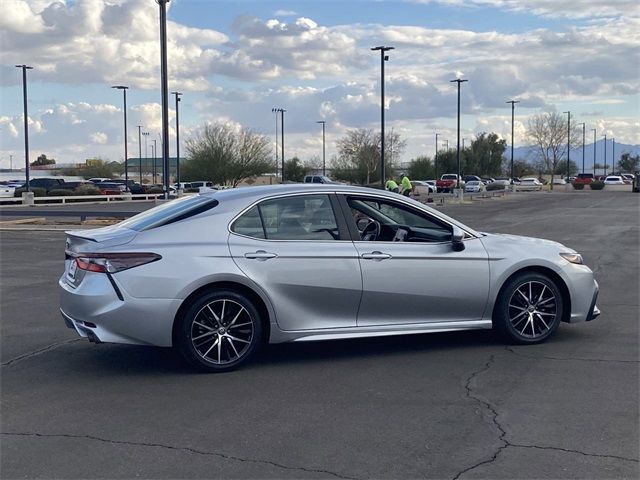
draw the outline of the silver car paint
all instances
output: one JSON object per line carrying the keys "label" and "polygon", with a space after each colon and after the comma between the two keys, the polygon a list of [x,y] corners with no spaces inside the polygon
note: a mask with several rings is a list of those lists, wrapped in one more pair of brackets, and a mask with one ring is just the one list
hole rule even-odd
{"label": "silver car paint", "polygon": [[[199,288],[218,282],[233,282],[252,289],[263,301],[270,317],[270,342],[276,342],[400,334],[491,327],[491,315],[500,287],[508,277],[520,269],[529,266],[548,268],[563,279],[571,295],[571,321],[585,321],[597,287],[589,267],[567,263],[558,253],[572,250],[557,243],[523,237],[481,234],[449,217],[420,203],[397,194],[363,188],[314,184],[247,188],[221,191],[209,194],[221,202],[214,209],[187,220],[137,233],[117,226],[69,233],[85,240],[76,242],[76,248],[82,251],[98,251],[155,252],[163,257],[161,261],[113,274],[112,279],[125,301],[119,300],[108,276],[87,271],[80,285],[73,287],[67,282],[66,273],[60,278],[61,310],[84,337],[88,328],[81,322],[90,322],[96,325],[92,330],[101,341],[172,346],[172,327],[179,308],[186,298]],[[388,274],[390,288],[403,293],[402,299],[390,294],[389,311],[382,315],[366,315],[367,304],[361,305],[362,317],[349,317],[348,312],[354,313],[353,300],[359,294],[353,266],[366,261],[350,256],[357,248],[372,247],[375,242],[332,242],[332,254],[350,265],[341,270],[346,276],[335,275],[327,269],[322,272],[328,279],[314,273],[307,277],[308,264],[299,264],[293,270],[295,278],[282,283],[282,274],[246,272],[272,260],[249,262],[230,252],[244,255],[244,248],[257,246],[246,239],[230,233],[229,226],[237,214],[261,199],[308,192],[373,194],[409,204],[466,231],[471,238],[465,240],[466,250],[453,253],[449,244],[421,245],[435,256],[442,254],[436,269],[432,264],[423,271],[406,268]],[[474,283],[480,283],[485,273],[489,277],[481,287],[465,285],[459,272],[449,278],[439,268],[456,261],[474,274]],[[441,282],[423,285],[439,285],[424,303],[426,311],[423,317],[414,305],[422,278],[437,279]],[[305,257],[312,263],[311,252],[319,254],[317,241],[287,251],[287,256]],[[314,292],[300,293],[313,308],[321,308],[322,315],[311,309],[304,311],[305,302],[291,296],[291,292],[301,292],[305,275]],[[418,281],[407,290],[400,290],[396,284],[403,275]],[[447,311],[438,305],[438,298],[465,304]],[[478,306],[460,300],[454,293],[471,295],[478,299]],[[412,314],[405,324],[398,324],[398,313],[405,309]],[[306,242],[277,242],[283,257],[287,245]],[[470,256],[471,260],[449,260],[457,253]],[[377,285],[372,280],[371,291],[380,290],[384,283],[379,279]],[[481,267],[483,255],[487,259],[488,273]],[[345,289],[333,297],[337,284]],[[271,285],[271,278],[276,278],[282,285]],[[393,248],[414,246],[409,244],[395,244]]]}

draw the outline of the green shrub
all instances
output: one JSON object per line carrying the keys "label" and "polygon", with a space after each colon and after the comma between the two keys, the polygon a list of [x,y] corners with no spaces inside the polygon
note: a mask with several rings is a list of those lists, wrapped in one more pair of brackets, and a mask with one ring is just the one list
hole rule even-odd
{"label": "green shrub", "polygon": [[583,190],[584,188],[584,183],[579,183],[573,182],[572,185],[575,190]]}
{"label": "green shrub", "polygon": [[48,196],[73,196],[74,192],[70,190],[64,189],[54,189],[50,191],[49,190]]}
{"label": "green shrub", "polygon": [[[46,189],[37,187],[33,187],[29,190],[34,194],[34,197],[45,197],[47,192],[46,193]],[[14,193],[14,197],[22,198],[22,193],[28,191],[24,188],[17,188]]]}
{"label": "green shrub", "polygon": [[100,195],[101,193],[98,187],[91,185],[80,185],[73,191],[74,195]]}
{"label": "green shrub", "polygon": [[594,181],[589,184],[592,191],[593,190],[602,190],[605,186],[604,182],[602,181]]}
{"label": "green shrub", "polygon": [[505,189],[505,185],[493,182],[486,185],[486,191],[496,191],[503,190]]}

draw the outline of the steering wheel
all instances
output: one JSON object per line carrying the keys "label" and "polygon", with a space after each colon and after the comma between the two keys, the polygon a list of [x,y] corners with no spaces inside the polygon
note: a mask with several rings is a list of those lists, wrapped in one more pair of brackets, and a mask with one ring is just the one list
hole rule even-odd
{"label": "steering wheel", "polygon": [[375,241],[379,237],[381,230],[381,226],[379,222],[375,220],[371,219],[367,226],[363,230],[361,234],[361,239],[364,241]]}

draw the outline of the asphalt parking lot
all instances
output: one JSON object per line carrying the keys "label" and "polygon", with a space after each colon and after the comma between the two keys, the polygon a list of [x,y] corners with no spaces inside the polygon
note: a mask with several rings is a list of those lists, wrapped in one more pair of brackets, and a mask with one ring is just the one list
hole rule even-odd
{"label": "asphalt parking lot", "polygon": [[640,195],[617,192],[521,195],[466,205],[441,207],[443,211],[479,230],[537,236],[562,242],[581,252],[600,284],[600,317],[591,323],[562,326],[550,342],[536,346],[506,346],[489,332],[469,332],[269,346],[247,367],[228,374],[210,375],[192,373],[170,349],[90,344],[66,328],[58,312],[57,280],[63,269],[64,234],[60,232],[0,232],[1,340],[1,478],[625,478],[639,477],[639,295]]}

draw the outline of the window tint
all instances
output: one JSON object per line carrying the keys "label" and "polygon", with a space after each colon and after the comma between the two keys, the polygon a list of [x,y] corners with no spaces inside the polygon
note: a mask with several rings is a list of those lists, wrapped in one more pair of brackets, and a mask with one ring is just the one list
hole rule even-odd
{"label": "window tint", "polygon": [[215,207],[218,203],[218,201],[209,197],[196,195],[182,198],[168,202],[143,212],[128,219],[118,224],[119,226],[139,231],[157,227],[193,216]]}
{"label": "window tint", "polygon": [[232,231],[239,234],[249,236],[251,237],[264,239],[265,237],[264,231],[259,211],[257,206],[254,206],[235,221],[232,227]]}
{"label": "window tint", "polygon": [[339,240],[339,231],[331,203],[328,195],[302,195],[296,196],[267,200],[253,207],[236,220],[231,227],[232,232],[260,239],[279,240]]}

